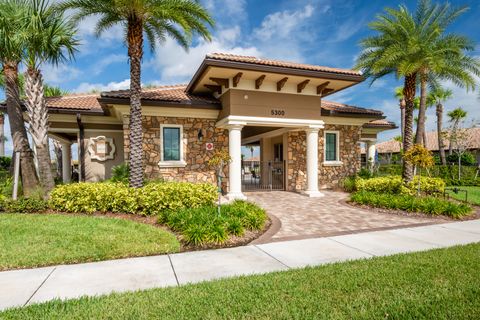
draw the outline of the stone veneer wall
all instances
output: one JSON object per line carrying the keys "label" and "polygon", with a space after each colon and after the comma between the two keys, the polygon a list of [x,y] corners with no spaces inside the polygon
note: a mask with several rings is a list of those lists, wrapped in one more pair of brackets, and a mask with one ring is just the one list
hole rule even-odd
{"label": "stone veneer wall", "polygon": [[[186,118],[175,117],[143,116],[144,137],[143,139],[145,174],[148,179],[161,178],[168,181],[209,182],[216,182],[215,171],[209,167],[208,162],[211,157],[216,150],[228,149],[228,130],[220,129],[215,127],[216,120],[210,119]],[[175,124],[183,126],[184,159],[186,163],[186,167],[174,168],[162,168],[158,165],[161,156],[160,152],[160,124]],[[129,138],[128,119],[125,119],[124,124],[125,159],[128,159],[129,149]],[[207,151],[205,145],[208,142],[213,143],[215,147],[214,151]],[[203,137],[202,141],[198,141],[198,129],[202,129]]]}
{"label": "stone veneer wall", "polygon": [[[334,188],[338,187],[341,180],[346,177],[355,174],[360,168],[360,148],[359,144],[361,127],[357,126],[333,125],[325,125],[324,129],[319,131],[319,151],[318,155],[319,161],[319,188]],[[288,177],[287,190],[292,191],[301,191],[305,189],[307,181],[306,172],[306,133],[303,131],[288,132],[288,147],[287,162],[288,170],[287,175]],[[337,166],[331,166],[323,165],[324,153],[324,130],[335,130],[340,132],[339,143],[340,160],[344,164]]]}

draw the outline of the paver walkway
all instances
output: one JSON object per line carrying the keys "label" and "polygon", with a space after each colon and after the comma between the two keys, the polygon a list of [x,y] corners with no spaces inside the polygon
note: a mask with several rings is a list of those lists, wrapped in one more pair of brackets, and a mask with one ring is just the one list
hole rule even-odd
{"label": "paver walkway", "polygon": [[393,228],[447,222],[435,218],[404,216],[363,209],[350,206],[345,203],[349,194],[344,192],[322,191],[326,196],[319,198],[310,198],[297,193],[280,191],[256,192],[246,193],[248,200],[255,202],[261,207],[266,209],[269,214],[278,218],[281,224],[280,229],[274,234],[259,238],[255,243],[261,243],[297,239],[329,236],[362,231],[369,231]]}
{"label": "paver walkway", "polygon": [[65,299],[105,294],[115,291],[120,292],[159,287],[173,286],[226,277],[278,271],[310,265],[318,265],[333,262],[406,252],[418,251],[476,242],[480,242],[480,220],[468,221],[384,231],[370,232],[340,236],[289,241],[224,249],[190,252],[158,256],[124,259],[73,265],[64,265],[42,268],[0,272],[0,309],[48,301],[56,298]]}

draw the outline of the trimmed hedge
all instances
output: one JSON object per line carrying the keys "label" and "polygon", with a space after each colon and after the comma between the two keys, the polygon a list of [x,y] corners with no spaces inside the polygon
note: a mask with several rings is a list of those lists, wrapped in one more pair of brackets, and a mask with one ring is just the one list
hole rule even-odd
{"label": "trimmed hedge", "polygon": [[170,209],[175,210],[182,208],[194,208],[204,206],[212,205],[216,199],[217,195],[217,191],[214,185],[205,183],[199,184],[180,182],[151,183],[141,188],[131,188],[124,184],[120,183],[115,183],[108,182],[104,183],[77,183],[58,186],[51,192],[49,204],[52,209],[65,212],[84,213],[105,212],[128,213],[137,213],[147,215],[154,215]]}
{"label": "trimmed hedge", "polygon": [[267,220],[267,215],[265,211],[256,205],[252,203],[244,201],[235,201],[234,203],[222,205],[220,216],[217,211],[217,207],[211,206],[207,206],[195,208],[185,208],[178,210],[167,210],[162,212],[159,216],[159,223],[164,224],[182,235],[183,241],[188,244],[198,245],[202,245],[214,243],[218,244],[223,243],[228,240],[230,236],[242,236],[246,230],[262,230]]}
{"label": "trimmed hedge", "polygon": [[351,195],[351,201],[355,203],[381,208],[402,210],[410,212],[418,212],[433,215],[443,215],[455,218],[459,218],[470,214],[472,210],[471,206],[461,203],[456,203],[433,197],[418,197],[404,194],[400,195],[364,191],[360,191]]}
{"label": "trimmed hedge", "polygon": [[418,189],[419,179],[420,181],[420,190],[421,192],[430,194],[438,192],[443,192],[445,189],[445,183],[442,179],[438,178],[423,177],[415,176],[413,180],[404,186],[401,176],[386,176],[384,177],[380,177],[368,179],[364,179],[359,177],[354,180],[355,184],[355,190],[393,194],[407,194],[412,195],[416,193]]}

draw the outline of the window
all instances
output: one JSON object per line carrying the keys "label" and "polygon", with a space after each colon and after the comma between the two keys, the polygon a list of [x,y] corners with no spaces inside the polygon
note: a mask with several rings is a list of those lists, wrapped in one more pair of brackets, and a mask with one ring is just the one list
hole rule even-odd
{"label": "window", "polygon": [[171,167],[176,167],[185,166],[185,162],[183,160],[183,144],[182,139],[183,133],[183,129],[181,125],[161,125],[160,131],[161,149],[161,160],[159,164],[160,166]]}
{"label": "window", "polygon": [[276,143],[278,144],[274,144],[274,161],[278,162],[279,161],[283,161],[283,143]]}
{"label": "window", "polygon": [[341,165],[341,163],[339,157],[339,132],[337,131],[326,131],[324,135],[324,163],[328,165]]}

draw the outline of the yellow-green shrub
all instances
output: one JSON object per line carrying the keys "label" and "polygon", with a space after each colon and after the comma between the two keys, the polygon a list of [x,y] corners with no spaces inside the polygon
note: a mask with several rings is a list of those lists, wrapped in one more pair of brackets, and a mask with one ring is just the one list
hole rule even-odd
{"label": "yellow-green shrub", "polygon": [[208,184],[178,183],[174,182],[162,183],[151,183],[142,188],[131,188],[121,183],[108,183],[79,183],[57,186],[50,194],[50,205],[52,209],[66,212],[93,213],[98,211],[105,212],[138,213],[149,215],[159,213],[165,209],[193,208],[204,205],[212,205],[216,198],[216,190],[215,186]]}
{"label": "yellow-green shrub", "polygon": [[443,192],[445,188],[445,183],[442,179],[438,178],[423,177],[415,176],[413,180],[405,186],[401,177],[402,176],[383,176],[385,177],[380,177],[368,179],[357,178],[355,182],[356,191],[365,191],[381,193],[396,194],[414,194],[417,192],[419,179],[420,179],[420,191],[426,193]]}

